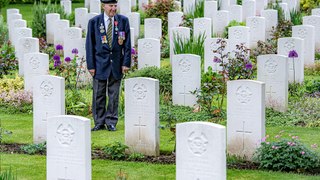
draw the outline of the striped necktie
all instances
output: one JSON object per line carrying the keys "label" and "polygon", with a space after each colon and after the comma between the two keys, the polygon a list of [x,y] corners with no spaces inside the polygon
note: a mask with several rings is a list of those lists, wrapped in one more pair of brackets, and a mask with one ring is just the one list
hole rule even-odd
{"label": "striped necktie", "polygon": [[112,18],[109,17],[108,21],[109,19],[109,22],[107,30],[107,34],[109,46],[111,49],[112,45],[112,37],[113,39],[112,34]]}

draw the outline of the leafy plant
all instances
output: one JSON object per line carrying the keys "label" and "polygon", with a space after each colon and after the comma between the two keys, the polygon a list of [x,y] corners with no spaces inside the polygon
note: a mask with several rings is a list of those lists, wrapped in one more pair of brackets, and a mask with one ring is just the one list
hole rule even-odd
{"label": "leafy plant", "polygon": [[277,27],[272,27],[272,31],[271,38],[273,41],[277,41],[279,38],[286,37],[291,37],[292,35],[292,29],[293,23],[289,21],[284,20],[284,21],[278,23]]}
{"label": "leafy plant", "polygon": [[311,10],[318,7],[320,4],[320,0],[300,0],[300,5],[301,11],[305,12],[307,14],[311,14]]}
{"label": "leafy plant", "polygon": [[[4,21],[4,19],[2,15],[0,15],[0,47],[7,42],[9,37],[8,36],[8,29],[7,25]],[[0,7],[1,5],[1,0],[0,2]],[[1,11],[1,7],[0,9]]]}
{"label": "leafy plant", "polygon": [[13,47],[10,41],[7,41],[3,43],[5,44],[0,45],[0,78],[3,78],[4,75],[9,75],[13,73],[13,71],[17,69],[18,67],[18,62],[15,56],[14,48]]}
{"label": "leafy plant", "polygon": [[301,25],[303,20],[303,16],[301,12],[297,10],[292,10],[291,12],[290,10],[290,15],[291,21],[293,25]]}
{"label": "leafy plant", "polygon": [[189,27],[191,29],[191,33],[192,35],[193,25],[193,21],[195,18],[199,18],[204,17],[204,0],[199,0],[198,2],[197,0],[195,6],[189,9],[187,14],[183,16],[182,26],[185,27]]}
{"label": "leafy plant", "polygon": [[145,6],[145,10],[146,18],[158,18],[162,20],[162,35],[163,37],[167,35],[168,33],[168,12],[171,12],[175,10],[176,9],[174,0],[156,0],[155,2],[149,3],[149,4]]}
{"label": "leafy plant", "polygon": [[251,59],[257,60],[257,56],[261,55],[270,54],[277,54],[277,41],[276,41],[269,39],[266,41],[260,41],[260,39],[257,43],[257,47],[253,49],[252,48],[251,55]]}
{"label": "leafy plant", "polygon": [[255,159],[260,163],[260,168],[272,170],[277,171],[286,171],[291,172],[289,171],[302,172],[311,172],[317,170],[319,170],[320,166],[320,162],[319,155],[302,144],[299,140],[297,136],[293,136],[289,135],[290,139],[284,137],[281,131],[276,137],[275,141],[271,142],[268,140],[268,136],[264,139],[260,146],[257,150],[255,155]]}
{"label": "leafy plant", "polygon": [[134,152],[130,154],[128,158],[129,161],[135,161],[143,159],[145,157],[142,153],[138,153]]}
{"label": "leafy plant", "polygon": [[320,62],[318,59],[314,64],[306,67],[304,73],[305,71],[305,75],[319,76],[320,74]]}
{"label": "leafy plant", "polygon": [[204,47],[205,35],[204,33],[196,37],[188,39],[187,40],[175,34],[173,34],[174,40],[174,54],[192,54],[199,55],[201,58],[201,64],[203,67],[204,51]]}
{"label": "leafy plant", "polygon": [[3,9],[9,4],[10,0],[0,0],[0,12],[1,14],[1,9]]}
{"label": "leafy plant", "polygon": [[[46,37],[46,14],[51,13],[56,13],[60,14],[60,19],[68,19],[68,17],[65,13],[63,9],[60,5],[54,4],[54,5],[49,2],[48,3],[47,5],[40,3],[39,4],[35,3],[33,9],[33,19],[31,27],[32,28],[33,36],[36,37],[40,38],[41,37]],[[72,22],[69,23],[72,24]]]}
{"label": "leafy plant", "polygon": [[45,154],[46,152],[46,142],[42,143],[36,144],[32,144],[21,146],[21,150],[26,153],[30,155],[39,154]]}
{"label": "leafy plant", "polygon": [[122,160],[126,158],[126,155],[125,150],[128,149],[128,146],[125,145],[120,142],[117,141],[116,143],[112,144],[106,145],[103,150],[106,154],[108,156],[112,159],[115,160]]}
{"label": "leafy plant", "polygon": [[11,168],[10,166],[10,168],[4,171],[1,171],[0,174],[0,180],[17,180],[17,173],[14,173]]}

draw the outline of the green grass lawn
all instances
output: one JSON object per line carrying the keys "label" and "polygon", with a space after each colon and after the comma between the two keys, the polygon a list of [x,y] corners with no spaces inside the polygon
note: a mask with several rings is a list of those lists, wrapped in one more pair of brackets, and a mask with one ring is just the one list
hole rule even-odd
{"label": "green grass lawn", "polygon": [[[92,160],[92,180],[109,179],[115,179],[116,175],[120,169],[128,174],[128,179],[133,180],[171,180],[175,179],[175,165],[152,164],[148,163],[134,162],[117,161],[105,160]],[[12,154],[1,154],[1,164],[3,170],[12,167],[17,173],[19,180],[42,180],[46,178],[46,160],[45,156],[32,155]],[[247,170],[227,169],[227,179],[234,180],[294,180],[315,180],[320,179],[320,176],[301,175],[289,173],[273,172],[254,170]]]}

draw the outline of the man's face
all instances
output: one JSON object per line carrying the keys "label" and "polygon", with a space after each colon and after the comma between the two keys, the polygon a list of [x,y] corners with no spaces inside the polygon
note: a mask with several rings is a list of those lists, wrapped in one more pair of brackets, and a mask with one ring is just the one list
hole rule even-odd
{"label": "man's face", "polygon": [[103,6],[104,12],[105,12],[107,16],[111,17],[115,16],[115,15],[117,11],[117,3],[109,3],[107,4],[103,4]]}

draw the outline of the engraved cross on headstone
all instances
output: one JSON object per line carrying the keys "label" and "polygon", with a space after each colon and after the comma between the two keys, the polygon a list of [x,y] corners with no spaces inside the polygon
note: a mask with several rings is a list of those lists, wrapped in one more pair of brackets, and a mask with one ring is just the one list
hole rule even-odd
{"label": "engraved cross on headstone", "polygon": [[45,118],[42,119],[43,122],[46,122],[48,117],[48,112],[46,112]]}
{"label": "engraved cross on headstone", "polygon": [[64,178],[58,178],[58,180],[70,180],[72,179],[68,179],[67,176],[67,167],[65,165],[64,170],[65,168],[65,173]]}
{"label": "engraved cross on headstone", "polygon": [[141,129],[142,127],[146,127],[146,124],[142,124],[141,121],[141,116],[139,116],[139,124],[134,124],[134,126],[139,128],[139,144],[142,145],[143,144],[142,140],[141,136],[142,137],[141,133]]}
{"label": "engraved cross on headstone", "polygon": [[270,98],[272,95],[272,94],[276,94],[276,92],[272,90],[272,86],[270,83],[268,87],[270,88],[267,88],[266,93]]}
{"label": "engraved cross on headstone", "polygon": [[186,100],[186,95],[188,94],[192,94],[190,92],[186,92],[185,90],[186,88],[185,84],[184,87],[183,92],[178,93],[181,95],[183,95],[184,100],[184,104],[183,102],[184,106],[186,103],[185,98]]}
{"label": "engraved cross on headstone", "polygon": [[245,128],[245,121],[243,121],[243,126],[241,130],[236,130],[237,133],[242,133],[242,150],[246,149],[245,148],[245,134],[249,134],[253,133],[250,131],[246,131]]}

